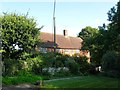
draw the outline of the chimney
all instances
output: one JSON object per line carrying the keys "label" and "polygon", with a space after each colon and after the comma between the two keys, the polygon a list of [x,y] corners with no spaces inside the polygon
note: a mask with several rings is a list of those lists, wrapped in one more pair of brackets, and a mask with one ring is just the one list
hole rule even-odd
{"label": "chimney", "polygon": [[64,36],[68,36],[68,34],[67,30],[63,30],[63,34]]}

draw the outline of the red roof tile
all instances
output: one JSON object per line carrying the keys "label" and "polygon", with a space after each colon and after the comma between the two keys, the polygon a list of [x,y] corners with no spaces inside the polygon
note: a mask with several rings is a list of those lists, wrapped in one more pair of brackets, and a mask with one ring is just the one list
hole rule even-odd
{"label": "red roof tile", "polygon": [[[73,37],[61,35],[56,35],[56,44],[57,48],[73,49],[81,49],[83,39],[82,41],[82,39],[77,37]],[[50,33],[41,32],[39,38],[44,42],[43,47],[49,48],[53,48],[54,46],[54,35]]]}

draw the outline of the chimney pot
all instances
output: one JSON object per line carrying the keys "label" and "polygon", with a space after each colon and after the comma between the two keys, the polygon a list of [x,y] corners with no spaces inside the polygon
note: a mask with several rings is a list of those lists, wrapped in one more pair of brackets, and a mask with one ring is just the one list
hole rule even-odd
{"label": "chimney pot", "polygon": [[69,35],[68,34],[67,30],[63,30],[63,35],[65,36]]}

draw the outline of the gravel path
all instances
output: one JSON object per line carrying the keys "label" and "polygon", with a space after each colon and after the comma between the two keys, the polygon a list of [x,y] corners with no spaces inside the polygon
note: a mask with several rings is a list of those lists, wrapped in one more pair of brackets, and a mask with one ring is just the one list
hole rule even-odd
{"label": "gravel path", "polygon": [[2,90],[22,90],[20,89],[27,90],[37,90],[38,86],[37,86],[30,84],[25,83],[25,84],[14,85],[10,85],[6,86],[8,85],[3,85],[2,88]]}

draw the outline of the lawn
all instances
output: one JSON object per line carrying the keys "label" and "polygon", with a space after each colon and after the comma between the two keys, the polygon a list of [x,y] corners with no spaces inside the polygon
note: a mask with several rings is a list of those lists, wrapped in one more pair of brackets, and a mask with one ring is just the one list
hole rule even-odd
{"label": "lawn", "polygon": [[3,77],[2,79],[2,83],[5,85],[13,85],[25,83],[29,83],[33,84],[35,81],[40,80],[43,78],[41,76],[33,75],[35,76],[30,75],[28,76],[18,76],[10,77],[6,76],[8,77]]}
{"label": "lawn", "polygon": [[45,85],[42,87],[45,88],[118,88],[119,87],[120,89],[120,83],[119,85],[120,79],[114,78],[105,77],[97,76],[80,76],[76,78],[72,78],[63,80],[59,80],[46,82],[45,81]]}

